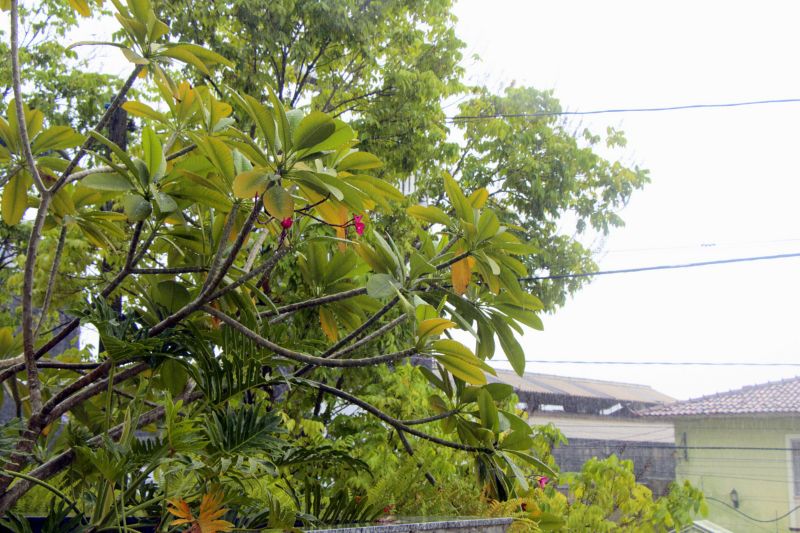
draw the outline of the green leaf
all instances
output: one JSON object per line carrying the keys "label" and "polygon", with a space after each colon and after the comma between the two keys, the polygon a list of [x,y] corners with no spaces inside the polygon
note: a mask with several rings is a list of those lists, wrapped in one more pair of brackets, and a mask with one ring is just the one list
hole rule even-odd
{"label": "green leaf", "polygon": [[420,340],[424,340],[426,337],[439,335],[445,331],[445,330],[456,326],[457,325],[453,322],[444,318],[437,317],[435,318],[429,318],[422,321],[419,325],[417,334]]}
{"label": "green leaf", "polygon": [[275,117],[275,121],[277,128],[277,140],[279,140],[284,153],[289,151],[291,148],[291,138],[289,128],[289,123],[283,103],[278,98],[273,89],[267,84],[268,97],[272,106],[272,112]]}
{"label": "green leaf", "polygon": [[105,137],[101,134],[95,131],[92,131],[88,134],[97,141],[109,148],[126,167],[130,170],[133,175],[138,175],[139,170],[127,153],[123,150],[115,143]]}
{"label": "green leaf", "polygon": [[164,386],[173,396],[177,396],[183,392],[189,377],[185,367],[179,362],[173,359],[166,359],[159,368],[161,380]]}
{"label": "green leaf", "polygon": [[134,190],[134,187],[127,177],[123,176],[118,173],[97,173],[88,175],[80,181],[81,186],[96,190],[109,191],[125,191]]}
{"label": "green leaf", "polygon": [[51,150],[56,150],[70,148],[80,145],[84,141],[84,137],[76,132],[71,128],[67,126],[53,126],[39,134],[32,142],[31,147],[33,153],[37,154]]}
{"label": "green leaf", "polygon": [[163,177],[166,170],[166,162],[161,143],[156,133],[149,127],[144,127],[142,133],[142,146],[144,153],[144,160],[147,167],[151,182],[157,182]]}
{"label": "green leaf", "polygon": [[378,299],[383,299],[395,296],[400,285],[393,277],[387,274],[377,273],[371,276],[367,282],[366,288],[368,296]]}
{"label": "green leaf", "polygon": [[331,117],[324,113],[317,111],[313,111],[303,118],[293,133],[293,150],[298,151],[308,148],[311,148],[324,141],[334,133],[336,129],[336,125]]}
{"label": "green leaf", "polygon": [[123,109],[132,115],[140,117],[147,118],[160,122],[165,122],[166,120],[164,115],[144,103],[133,101],[127,101],[122,104]]}
{"label": "green leaf", "polygon": [[445,191],[449,199],[459,218],[466,222],[473,223],[473,209],[469,201],[463,193],[457,182],[450,176],[446,174],[444,177],[444,185]]}
{"label": "green leaf", "polygon": [[451,221],[449,217],[439,208],[435,206],[424,206],[416,205],[408,208],[407,212],[411,215],[426,222],[433,223],[437,223],[446,226],[450,225]]}
{"label": "green leaf", "polygon": [[500,444],[500,448],[507,450],[528,451],[533,445],[533,441],[530,435],[530,426],[525,430],[514,430],[507,434]]}
{"label": "green leaf", "polygon": [[492,430],[493,432],[497,432],[499,425],[499,420],[496,406],[490,393],[484,388],[483,388],[478,391],[477,400],[481,422],[485,428]]}
{"label": "green leaf", "polygon": [[366,170],[381,167],[383,164],[377,156],[367,152],[355,152],[342,159],[336,166],[337,170],[341,171],[360,170]]}
{"label": "green leaf", "polygon": [[491,319],[503,350],[514,371],[521,376],[524,374],[525,366],[525,354],[510,328],[506,323],[503,317],[497,314],[492,314]]}
{"label": "green leaf", "polygon": [[179,209],[177,204],[175,200],[169,195],[160,191],[154,192],[154,199],[161,213],[171,213],[176,211]]}
{"label": "green leaf", "polygon": [[445,369],[455,376],[472,385],[482,385],[486,383],[486,377],[480,368],[466,363],[462,358],[438,354],[434,356],[442,365]]}
{"label": "green leaf", "polygon": [[294,203],[291,194],[278,184],[275,184],[267,190],[263,197],[264,207],[270,215],[281,221],[292,217],[294,213]]}
{"label": "green leaf", "polygon": [[155,302],[169,310],[171,312],[175,312],[190,302],[191,298],[189,291],[184,286],[177,282],[172,280],[166,280],[158,283],[153,289],[153,298]]}
{"label": "green leaf", "polygon": [[500,223],[494,212],[490,210],[485,210],[481,215],[478,222],[478,231],[477,240],[482,241],[490,238],[497,234],[500,229]]}
{"label": "green leaf", "polygon": [[27,193],[28,189],[32,183],[32,179],[27,172],[17,172],[7,183],[3,191],[2,200],[2,217],[4,222],[9,226],[13,226],[20,222],[28,206],[27,199]]}
{"label": "green leaf", "polygon": [[239,174],[234,178],[233,185],[233,192],[236,197],[244,199],[252,199],[254,196],[262,194],[266,189],[271,173],[262,168],[257,168],[252,170],[246,171]]}
{"label": "green leaf", "polygon": [[122,201],[123,209],[129,220],[136,222],[144,220],[149,217],[152,212],[152,206],[148,200],[137,194],[128,194],[123,197]]}
{"label": "green leaf", "polygon": [[174,45],[162,50],[159,55],[176,59],[187,64],[195,67],[208,77],[211,77],[211,73],[205,63],[184,45]]}

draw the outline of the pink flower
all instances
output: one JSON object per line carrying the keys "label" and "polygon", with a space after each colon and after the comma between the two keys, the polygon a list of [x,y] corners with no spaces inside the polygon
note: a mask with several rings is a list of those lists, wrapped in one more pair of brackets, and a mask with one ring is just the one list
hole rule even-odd
{"label": "pink flower", "polygon": [[291,217],[287,217],[281,221],[281,224],[282,228],[287,229],[291,228],[293,224],[293,220]]}
{"label": "pink flower", "polygon": [[365,225],[362,221],[363,216],[361,215],[355,215],[353,218],[355,230],[356,232],[359,236],[363,235],[365,229]]}
{"label": "pink flower", "polygon": [[546,476],[542,476],[538,478],[538,484],[540,488],[540,489],[544,489],[546,485],[550,480],[550,478]]}

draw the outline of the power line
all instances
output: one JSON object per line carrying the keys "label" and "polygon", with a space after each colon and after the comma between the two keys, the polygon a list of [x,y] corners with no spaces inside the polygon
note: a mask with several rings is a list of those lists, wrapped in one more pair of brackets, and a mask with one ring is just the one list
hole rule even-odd
{"label": "power line", "polygon": [[800,508],[800,504],[786,513],[780,516],[773,519],[759,519],[751,516],[747,514],[735,507],[723,501],[707,495],[704,497],[709,500],[714,501],[725,506],[742,515],[746,518],[750,520],[755,522],[766,523],[773,523],[783,519],[789,516]]}
{"label": "power line", "polygon": [[[677,451],[690,450],[727,451],[779,451],[783,452],[790,451],[796,451],[792,448],[772,447],[723,446],[686,446],[655,443],[651,444],[616,444],[610,447],[611,449],[624,448],[659,449],[665,449]],[[596,448],[596,445],[580,444],[568,445],[571,448]]]}
{"label": "power line", "polygon": [[446,117],[446,121],[451,123],[463,121],[484,120],[503,118],[530,118],[560,116],[577,116],[607,114],[657,112],[687,110],[740,107],[773,104],[800,103],[800,98],[791,98],[787,99],[778,99],[749,101],[726,103],[694,104],[674,106],[633,108],[617,108],[583,111],[547,111],[528,113],[505,113],[470,115],[461,115]]}
{"label": "power line", "polygon": [[590,365],[643,365],[666,366],[730,366],[734,367],[738,366],[757,367],[800,367],[800,362],[740,362],[722,361],[718,362],[706,361],[602,361],[580,360],[558,360],[526,359],[525,363],[552,364],[567,364]]}
{"label": "power line", "polygon": [[518,278],[520,281],[527,282],[543,280],[564,279],[628,273],[633,273],[649,271],[692,268],[705,266],[738,263],[793,258],[800,257],[800,253],[783,254],[745,257],[699,262],[668,265],[661,265],[612,270],[581,273],[549,275],[547,276],[535,276]]}

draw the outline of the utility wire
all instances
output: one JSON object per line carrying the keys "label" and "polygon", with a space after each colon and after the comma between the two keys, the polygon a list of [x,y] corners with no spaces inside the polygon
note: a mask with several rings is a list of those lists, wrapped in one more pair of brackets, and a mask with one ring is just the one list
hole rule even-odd
{"label": "utility wire", "polygon": [[777,99],[726,103],[694,104],[676,106],[632,108],[618,108],[583,111],[548,111],[528,113],[505,113],[470,115],[461,115],[446,117],[447,122],[453,122],[496,119],[501,118],[534,118],[539,117],[589,115],[625,113],[660,112],[669,111],[703,109],[726,108],[762,105],[775,104],[800,103],[800,98],[790,98],[786,99]]}
{"label": "utility wire", "polygon": [[773,519],[759,519],[751,516],[747,514],[735,507],[723,501],[707,495],[704,497],[709,500],[714,501],[725,506],[742,515],[746,518],[750,520],[755,522],[766,523],[773,523],[783,519],[789,516],[800,508],[800,504],[786,513],[780,516]]}
{"label": "utility wire", "polygon": [[757,367],[800,367],[800,362],[739,362],[723,361],[719,362],[705,361],[602,361],[580,360],[550,360],[526,359],[525,363],[554,364],[617,365],[644,365],[667,366],[730,366],[734,367],[738,366]]}
{"label": "utility wire", "polygon": [[[612,450],[620,448],[663,449],[678,451],[689,450],[729,451],[778,451],[783,452],[797,450],[792,448],[772,447],[757,447],[735,446],[685,446],[659,443],[647,444],[634,444],[614,445],[610,447]],[[582,444],[564,446],[571,448],[596,448],[598,445]]]}
{"label": "utility wire", "polygon": [[615,274],[632,273],[649,271],[692,268],[697,267],[736,263],[760,261],[793,258],[800,257],[800,253],[788,253],[773,255],[744,257],[709,261],[667,265],[661,265],[612,270],[581,273],[549,275],[547,276],[534,276],[518,278],[519,281],[527,282],[543,280],[576,278]]}

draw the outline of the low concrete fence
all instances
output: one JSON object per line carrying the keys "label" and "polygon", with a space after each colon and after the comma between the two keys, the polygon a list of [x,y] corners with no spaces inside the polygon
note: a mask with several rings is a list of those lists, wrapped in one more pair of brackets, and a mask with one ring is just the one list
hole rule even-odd
{"label": "low concrete fence", "polygon": [[354,526],[349,527],[307,530],[316,533],[414,533],[418,532],[437,533],[505,533],[513,520],[509,518],[493,518],[491,519],[432,519],[426,520],[406,519],[389,524]]}

